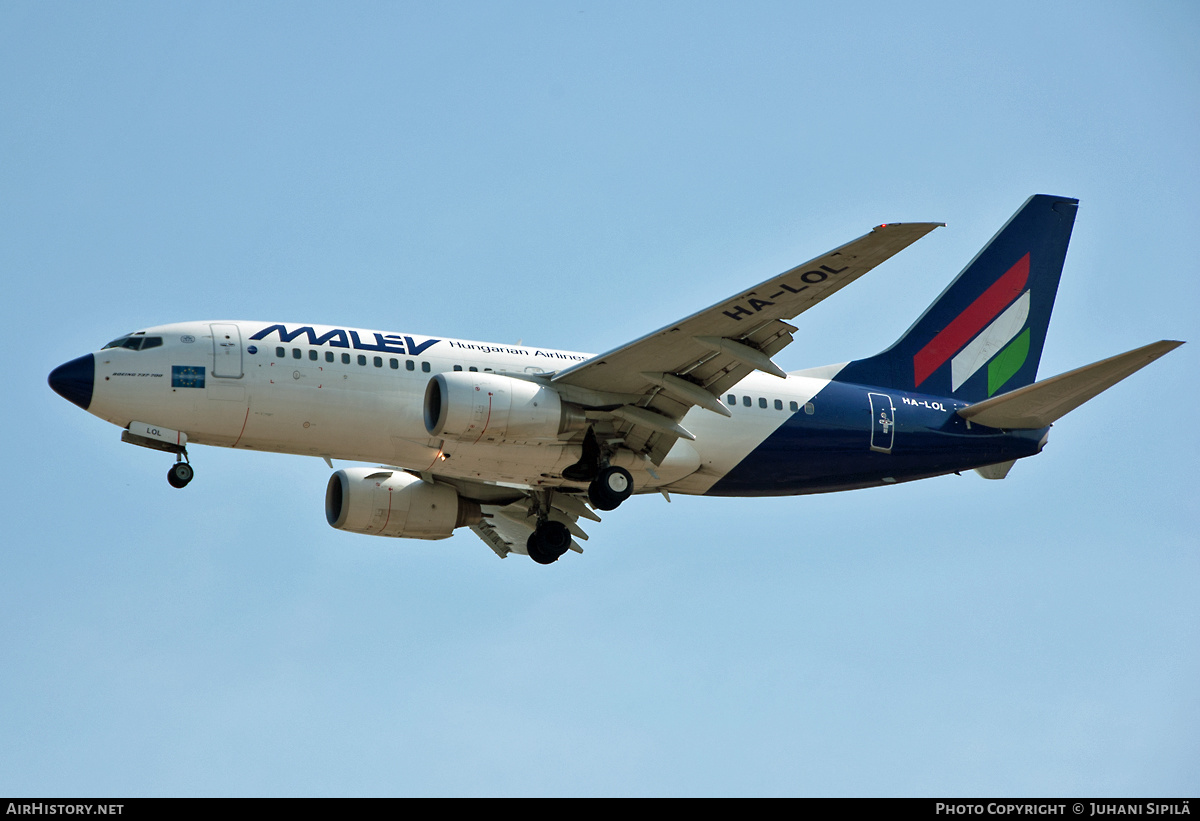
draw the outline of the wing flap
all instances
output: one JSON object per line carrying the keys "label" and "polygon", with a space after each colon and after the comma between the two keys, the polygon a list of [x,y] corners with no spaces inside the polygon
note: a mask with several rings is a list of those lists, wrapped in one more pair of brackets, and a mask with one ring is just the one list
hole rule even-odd
{"label": "wing flap", "polygon": [[[469,528],[479,537],[502,559],[510,553],[527,554],[526,542],[536,526],[537,519],[534,514],[533,501],[527,494],[526,498],[507,504],[484,504],[480,506],[485,518]],[[599,522],[600,518],[579,500],[569,494],[553,493],[550,500],[549,518],[565,525],[575,539],[588,540],[588,535],[578,526],[578,518],[583,517]],[[573,540],[569,549],[582,553],[582,548]]]}

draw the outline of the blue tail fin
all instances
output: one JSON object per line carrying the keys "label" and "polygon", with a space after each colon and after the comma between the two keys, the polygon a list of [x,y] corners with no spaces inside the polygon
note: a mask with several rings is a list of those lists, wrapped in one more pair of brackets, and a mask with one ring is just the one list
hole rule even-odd
{"label": "blue tail fin", "polygon": [[837,381],[874,385],[950,397],[972,402],[1034,382],[1076,213],[1078,200],[1046,195],[1032,195],[907,332],[892,346],[878,355],[850,363],[835,377]]}

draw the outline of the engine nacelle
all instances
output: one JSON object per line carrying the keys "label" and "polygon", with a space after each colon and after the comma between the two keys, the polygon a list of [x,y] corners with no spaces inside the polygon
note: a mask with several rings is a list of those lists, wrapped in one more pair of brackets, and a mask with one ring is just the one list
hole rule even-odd
{"label": "engine nacelle", "polygon": [[453,487],[441,484],[432,484],[405,472],[383,468],[351,468],[336,471],[328,482],[325,505],[327,520],[332,527],[363,534],[422,539],[447,539],[457,527],[476,524],[482,519],[479,503],[461,497]]}
{"label": "engine nacelle", "polygon": [[498,374],[482,372],[457,371],[435,375],[427,385],[424,402],[424,422],[430,435],[463,442],[484,442],[554,440],[562,433],[585,428],[587,421],[581,409],[563,402],[556,391],[536,383]]}

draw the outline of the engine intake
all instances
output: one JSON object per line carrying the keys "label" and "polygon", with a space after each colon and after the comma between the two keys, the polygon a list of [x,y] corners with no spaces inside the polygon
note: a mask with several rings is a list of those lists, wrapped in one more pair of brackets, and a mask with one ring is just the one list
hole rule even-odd
{"label": "engine intake", "polygon": [[333,528],[371,535],[426,539],[447,539],[457,527],[473,525],[482,520],[479,503],[461,497],[453,487],[441,484],[432,484],[405,472],[378,468],[350,468],[336,471],[331,477],[327,486],[325,505],[327,521]]}
{"label": "engine intake", "polygon": [[435,375],[428,384],[424,400],[424,423],[430,435],[469,443],[541,440],[556,440],[561,434],[586,427],[586,418],[580,408],[564,402],[556,391],[536,383],[503,375],[483,372],[457,371]]}

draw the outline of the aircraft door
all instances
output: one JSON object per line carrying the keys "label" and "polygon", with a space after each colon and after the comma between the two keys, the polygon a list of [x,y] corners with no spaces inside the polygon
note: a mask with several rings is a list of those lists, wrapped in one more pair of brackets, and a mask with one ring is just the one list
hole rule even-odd
{"label": "aircraft door", "polygon": [[871,423],[870,450],[890,454],[893,446],[895,425],[895,409],[890,396],[886,394],[876,393],[868,393],[871,411]]}
{"label": "aircraft door", "polygon": [[212,373],[213,377],[234,378],[241,378],[243,374],[242,351],[242,346],[239,327],[234,324],[214,323],[210,325],[212,333],[213,345],[213,364]]}

